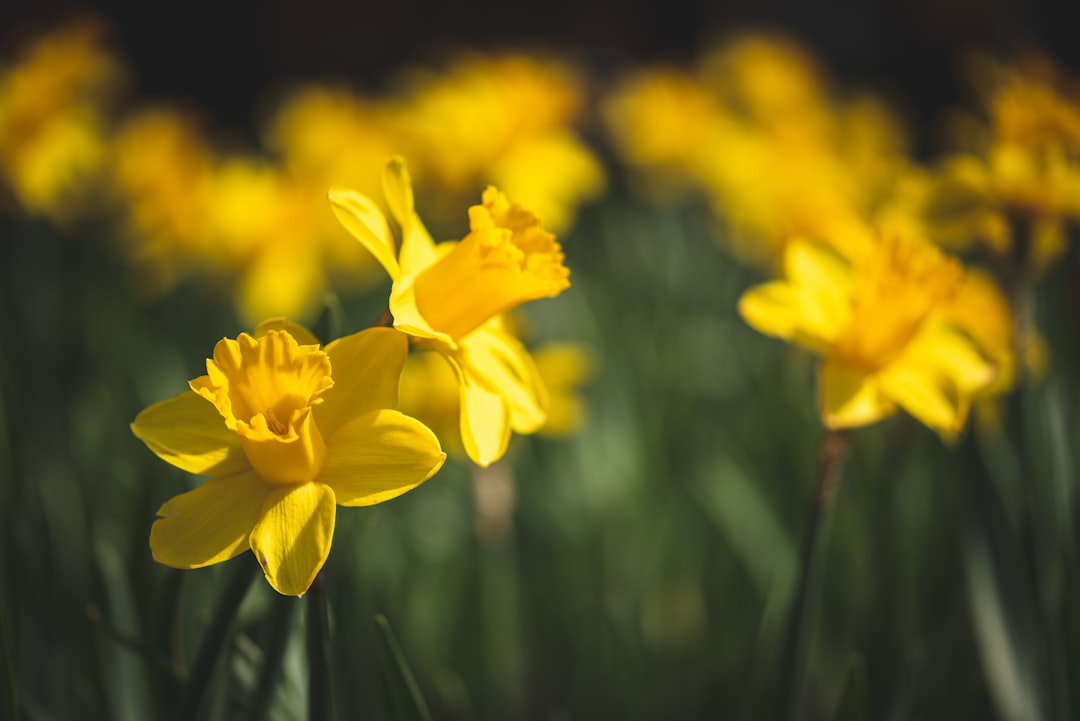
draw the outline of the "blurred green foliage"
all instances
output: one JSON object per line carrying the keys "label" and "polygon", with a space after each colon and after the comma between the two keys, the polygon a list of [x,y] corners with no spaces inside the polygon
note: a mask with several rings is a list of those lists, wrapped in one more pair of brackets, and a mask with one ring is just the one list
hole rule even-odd
{"label": "blurred green foliage", "polygon": [[[518,437],[507,460],[485,471],[454,461],[423,487],[391,503],[341,513],[325,579],[330,611],[330,686],[337,718],[393,718],[402,704],[375,615],[388,619],[434,719],[767,718],[820,431],[814,408],[810,358],[746,328],[733,311],[737,296],[760,277],[726,259],[710,239],[715,229],[701,207],[646,207],[616,193],[590,209],[564,243],[575,284],[570,292],[529,309],[534,336],[577,339],[596,349],[602,367],[586,393],[590,417],[578,436],[565,442]],[[4,218],[0,445],[2,714],[6,718],[164,719],[175,706],[196,648],[231,565],[184,573],[153,564],[146,541],[156,508],[193,481],[156,460],[126,429],[138,410],[181,389],[215,341],[240,327],[221,291],[192,282],[150,307],[137,302],[102,232],[65,232],[44,223]],[[859,431],[826,538],[824,571],[811,602],[811,638],[801,694],[805,718],[1069,718],[1077,709],[1076,436],[1078,426],[1073,282],[1079,267],[1073,254],[1039,288],[1040,321],[1055,355],[1048,378],[1011,396],[1004,435],[989,438],[970,433],[952,448],[904,417]],[[279,597],[260,582],[245,600],[205,717],[243,719],[246,708],[273,719],[304,718],[307,683],[300,602]],[[500,534],[478,528],[476,491],[489,483],[511,484],[508,523]],[[336,315],[347,332],[378,316],[384,288],[346,299]]]}

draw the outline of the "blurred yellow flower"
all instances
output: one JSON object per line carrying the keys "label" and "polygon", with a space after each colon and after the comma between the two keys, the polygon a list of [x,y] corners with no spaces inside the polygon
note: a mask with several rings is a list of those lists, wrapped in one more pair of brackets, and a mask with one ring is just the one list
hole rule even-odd
{"label": "blurred yellow flower", "polygon": [[603,169],[596,157],[571,130],[584,101],[580,70],[563,62],[512,54],[500,57],[462,56],[440,74],[414,70],[402,80],[407,89],[393,102],[393,123],[404,152],[415,159],[427,186],[436,186],[442,196],[472,194],[479,185],[488,180],[538,213],[549,227],[560,229],[570,226],[579,204],[598,195],[606,184]]}
{"label": "blurred yellow flower", "polygon": [[902,236],[887,236],[850,263],[823,246],[797,241],[789,245],[785,254],[785,278],[748,290],[739,301],[739,312],[748,323],[761,332],[789,340],[825,357],[819,369],[818,396],[822,420],[828,428],[856,427],[875,422],[901,408],[949,439],[962,430],[973,397],[990,386],[996,373],[972,338],[948,320],[944,310],[958,292],[964,268],[927,243]]}
{"label": "blurred yellow flower", "polygon": [[930,236],[948,247],[966,248],[978,242],[1037,276],[1056,261],[1066,250],[1065,222],[1080,219],[1080,99],[1072,79],[1066,78],[1044,57],[1026,57],[1012,67],[1003,67],[984,59],[974,63],[977,83],[985,89],[988,123],[985,128],[977,121],[963,125],[961,141],[976,147],[946,159],[933,177],[922,206]]}
{"label": "blurred yellow flower", "polygon": [[77,22],[38,39],[11,68],[0,67],[0,178],[10,186],[19,202],[29,211],[42,214],[58,221],[67,221],[81,212],[107,157],[107,108],[122,79],[121,65],[103,48],[101,27],[91,22]]}
{"label": "blurred yellow flower", "polygon": [[192,389],[142,411],[131,428],[157,456],[184,471],[214,478],[162,505],[149,540],[155,561],[177,568],[197,568],[225,561],[251,548],[272,588],[285,595],[302,595],[310,587],[330,552],[337,506],[367,506],[387,501],[419,485],[437,471],[446,457],[433,433],[421,423],[396,411],[398,379],[407,353],[406,337],[391,329],[372,329],[338,339],[321,349],[312,335],[294,324],[271,320],[253,333],[220,341],[207,363],[207,374],[189,382]]}
{"label": "blurred yellow flower", "polygon": [[411,181],[402,159],[394,158],[385,166],[384,193],[403,240],[397,252],[387,220],[373,200],[360,193],[340,187],[331,188],[330,200],[341,223],[372,253],[393,279],[389,308],[397,328],[419,339],[418,344],[440,352],[450,363],[458,379],[462,412],[459,426],[468,457],[484,467],[504,455],[512,430],[531,434],[545,422],[546,392],[532,359],[519,340],[502,328],[501,314],[528,300],[554,296],[569,286],[568,271],[563,264],[563,253],[554,236],[543,229],[537,216],[519,205],[513,205],[492,186],[484,192],[482,204],[469,208],[470,232],[461,241],[435,244],[415,212]]}
{"label": "blurred yellow flower", "polygon": [[652,70],[625,82],[604,104],[604,116],[624,160],[644,177],[650,190],[697,189],[727,226],[726,243],[739,258],[752,263],[780,265],[785,244],[795,236],[826,243],[849,255],[868,243],[873,234],[862,219],[871,216],[888,196],[899,172],[907,165],[903,156],[904,136],[890,113],[874,98],[836,99],[808,55],[788,39],[748,34],[706,55],[695,74]]}
{"label": "blurred yellow flower", "polygon": [[371,276],[371,257],[349,239],[326,209],[325,194],[332,172],[314,169],[311,163],[297,163],[296,173],[255,156],[217,154],[190,119],[169,108],[144,111],[127,120],[118,131],[114,145],[113,181],[114,195],[125,212],[127,252],[136,265],[136,279],[156,292],[165,292],[185,276],[200,273],[231,283],[240,315],[249,319],[279,315],[302,315],[309,312],[329,284],[330,273],[343,275],[355,284]]}

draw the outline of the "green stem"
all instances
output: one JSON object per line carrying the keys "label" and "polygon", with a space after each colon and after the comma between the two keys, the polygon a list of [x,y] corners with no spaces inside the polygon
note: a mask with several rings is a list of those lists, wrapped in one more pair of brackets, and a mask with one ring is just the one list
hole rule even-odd
{"label": "green stem", "polygon": [[208,687],[225,645],[226,639],[230,638],[238,610],[255,577],[258,566],[253,559],[245,556],[234,563],[233,573],[221,596],[210,624],[205,631],[194,661],[182,698],[173,717],[176,721],[190,721],[196,718],[205,698]]}
{"label": "green stem", "polygon": [[319,573],[307,594],[307,645],[309,669],[309,721],[329,721],[332,717],[332,707],[330,694],[329,671],[327,654],[328,650],[329,623],[327,602],[324,585],[323,574]]}
{"label": "green stem", "polygon": [[266,642],[263,662],[248,713],[248,721],[262,721],[266,716],[274,696],[275,686],[280,675],[281,668],[291,631],[294,612],[298,604],[295,598],[277,595],[273,600],[268,622],[269,631]]}
{"label": "green stem", "polygon": [[825,568],[823,546],[824,529],[832,511],[843,469],[851,447],[850,434],[844,430],[829,430],[823,438],[818,458],[815,486],[804,531],[797,579],[787,621],[776,696],[777,706],[772,718],[797,719],[799,709],[799,688],[807,638],[807,607],[811,589],[818,587]]}

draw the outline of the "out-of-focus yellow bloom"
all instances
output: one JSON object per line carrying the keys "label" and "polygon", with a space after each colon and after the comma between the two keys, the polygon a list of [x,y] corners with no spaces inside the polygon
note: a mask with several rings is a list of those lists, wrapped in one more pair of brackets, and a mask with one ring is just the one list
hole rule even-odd
{"label": "out-of-focus yellow bloom", "polygon": [[841,101],[834,98],[810,58],[789,40],[764,36],[744,36],[708,55],[695,75],[667,71],[646,73],[629,81],[604,104],[605,117],[625,161],[647,177],[653,175],[653,188],[681,178],[680,186],[697,187],[730,228],[727,240],[735,254],[748,262],[780,265],[786,243],[795,236],[830,244],[846,256],[859,252],[874,235],[861,218],[870,217],[888,196],[897,175],[904,166],[903,136],[890,114],[875,99],[864,97]]}
{"label": "out-of-focus yellow bloom", "polygon": [[1031,57],[1010,68],[985,61],[976,64],[979,84],[987,90],[988,128],[965,126],[965,135],[986,138],[973,152],[948,158],[934,177],[923,206],[929,234],[944,245],[965,248],[979,242],[1038,276],[1064,253],[1066,245],[1065,222],[1080,219],[1080,99],[1072,85],[1045,58]]}
{"label": "out-of-focus yellow bloom", "polygon": [[325,207],[325,193],[331,173],[317,172],[299,162],[306,176],[248,155],[218,156],[190,120],[171,110],[159,109],[138,114],[123,124],[114,144],[114,188],[119,204],[126,209],[127,245],[143,282],[162,293],[186,275],[199,272],[228,281],[235,287],[238,310],[244,318],[307,314],[327,287],[329,272],[341,274],[355,282],[364,280],[372,265],[369,255],[348,238]]}
{"label": "out-of-focus yellow bloom", "polygon": [[157,456],[182,470],[214,478],[162,505],[149,540],[155,561],[177,568],[197,568],[225,561],[251,548],[272,588],[285,595],[302,595],[309,588],[330,552],[337,506],[367,506],[387,501],[419,485],[436,472],[446,458],[430,429],[397,411],[397,384],[407,352],[406,337],[391,329],[371,329],[333,341],[321,350],[311,333],[293,324],[273,320],[260,326],[253,334],[220,340],[207,364],[207,374],[189,382],[192,389],[142,411],[131,428]]}
{"label": "out-of-focus yellow bloom", "polygon": [[543,229],[537,216],[519,205],[513,205],[492,186],[483,193],[483,203],[469,208],[470,232],[461,241],[435,244],[415,212],[411,181],[401,157],[388,162],[384,178],[384,194],[402,238],[398,252],[385,217],[371,198],[345,188],[331,188],[330,200],[341,223],[373,254],[393,279],[389,308],[397,328],[419,339],[419,344],[440,352],[451,364],[459,383],[461,407],[460,429],[466,452],[477,463],[484,467],[504,455],[512,431],[532,433],[545,423],[546,391],[533,361],[519,340],[502,328],[501,314],[528,300],[554,296],[569,286],[568,271],[563,264],[563,253],[554,236]]}
{"label": "out-of-focus yellow bloom", "polygon": [[192,118],[172,110],[159,108],[142,111],[125,120],[119,127],[113,140],[111,179],[113,198],[123,211],[125,252],[135,265],[135,278],[147,292],[165,292],[201,265],[210,254],[217,252],[206,232],[204,210],[209,203],[207,178],[212,175],[215,159]]}
{"label": "out-of-focus yellow bloom", "polygon": [[584,424],[587,413],[585,404],[578,391],[594,374],[594,361],[585,347],[571,343],[551,343],[538,348],[534,355],[536,366],[549,394],[546,423],[538,430],[539,434],[555,438],[565,438],[574,435]]}
{"label": "out-of-focus yellow bloom", "polygon": [[452,63],[447,71],[438,74],[415,71],[404,79],[408,88],[396,102],[393,124],[405,152],[416,159],[427,186],[436,185],[441,193],[470,194],[487,180],[536,211],[550,228],[562,229],[570,224],[580,203],[598,195],[605,185],[602,165],[571,129],[583,102],[579,70],[563,63],[531,58],[520,54],[501,57],[465,56]]}
{"label": "out-of-focus yellow bloom", "polygon": [[958,291],[963,275],[962,267],[930,244],[901,236],[887,236],[849,263],[823,246],[794,241],[785,252],[785,279],[751,289],[740,299],[739,312],[756,329],[808,348],[825,357],[819,369],[818,396],[822,420],[828,428],[854,427],[872,423],[894,412],[898,406],[949,439],[961,431],[973,397],[988,388],[995,378],[995,370],[972,339],[948,319],[945,311]]}
{"label": "out-of-focus yellow bloom", "polygon": [[107,107],[122,78],[123,72],[118,62],[103,48],[100,28],[94,23],[80,22],[61,29],[36,41],[11,68],[0,67],[0,179],[10,186],[19,202],[30,211],[62,222],[79,214],[106,160],[106,125]]}

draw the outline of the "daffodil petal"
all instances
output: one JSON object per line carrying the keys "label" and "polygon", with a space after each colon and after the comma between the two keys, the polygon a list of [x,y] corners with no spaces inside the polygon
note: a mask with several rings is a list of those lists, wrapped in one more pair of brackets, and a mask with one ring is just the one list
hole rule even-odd
{"label": "daffodil petal", "polygon": [[389,309],[394,318],[394,327],[402,332],[415,337],[432,339],[440,342],[452,349],[457,349],[457,342],[447,334],[436,330],[430,326],[420,311],[416,299],[414,282],[415,276],[409,275],[402,278],[393,285],[389,302]]}
{"label": "daffodil petal", "polygon": [[257,339],[264,337],[270,330],[278,330],[287,332],[296,340],[299,345],[320,345],[320,342],[311,331],[299,324],[282,317],[269,319],[258,324],[251,335]]}
{"label": "daffodil petal", "polygon": [[854,280],[851,267],[832,250],[820,244],[801,241],[794,241],[787,246],[784,256],[784,268],[787,279],[796,285],[808,288],[818,288],[841,294],[852,294]]}
{"label": "daffodil petal", "polygon": [[319,480],[332,488],[339,504],[346,506],[367,506],[387,501],[412,489],[432,476],[443,464],[445,456],[434,433],[419,421],[394,410],[376,410],[352,421],[339,429],[329,440],[327,455]]}
{"label": "daffodil petal", "polygon": [[503,456],[508,446],[511,433],[510,412],[508,405],[501,395],[490,390],[483,381],[470,371],[466,370],[451,354],[443,354],[449,360],[458,378],[461,406],[460,427],[462,442],[469,458],[484,468]]}
{"label": "daffodil petal", "polygon": [[402,230],[402,246],[399,255],[399,260],[402,271],[415,274],[435,260],[435,244],[419,217],[414,210],[414,198],[410,176],[404,159],[396,155],[388,161],[383,174],[383,191],[392,214]]}
{"label": "daffodil petal", "polygon": [[926,425],[936,430],[948,438],[954,437],[963,427],[970,405],[970,397],[960,392],[952,378],[937,367],[916,363],[896,362],[879,374],[882,390],[907,412]]}
{"label": "daffodil petal", "polygon": [[202,475],[225,475],[239,472],[250,468],[237,435],[226,427],[224,420],[213,404],[193,391],[189,390],[153,405],[141,412],[131,425],[132,432],[163,460],[187,472]]}
{"label": "daffodil petal", "polygon": [[398,404],[398,384],[408,351],[408,341],[405,335],[393,328],[372,328],[336,340],[326,346],[324,350],[330,358],[334,386],[323,395],[322,402],[314,408],[316,422],[324,437],[329,437],[348,422],[373,410],[383,408],[396,408]]}
{"label": "daffodil petal", "polygon": [[387,160],[382,176],[382,184],[384,195],[392,215],[399,225],[404,229],[408,224],[414,213],[414,198],[410,176],[405,159],[400,156],[394,156]]}
{"label": "daffodil petal", "polygon": [[958,328],[945,323],[928,323],[904,351],[901,362],[917,365],[946,374],[962,392],[972,394],[988,388],[995,380],[997,372],[993,365],[985,358],[974,340]]}
{"label": "daffodil petal", "polygon": [[155,561],[174,568],[197,568],[221,562],[237,556],[249,547],[248,538],[258,518],[264,502],[272,488],[251,470],[235,474],[216,477],[187,492],[172,498],[157,511],[160,517],[151,528],[150,545]]}
{"label": "daffodil petal", "polygon": [[895,412],[895,405],[881,390],[875,376],[858,369],[827,359],[819,370],[818,389],[820,410],[824,424],[830,428],[843,428],[864,426],[877,421]]}
{"label": "daffodil petal", "polygon": [[340,222],[376,259],[384,268],[392,279],[397,279],[400,273],[395,246],[388,222],[376,203],[366,196],[353,190],[339,186],[332,186],[329,192],[329,199],[334,213]]}
{"label": "daffodil petal", "polygon": [[508,405],[512,430],[521,433],[533,433],[546,422],[548,397],[547,390],[532,358],[521,342],[507,333],[485,326],[476,330],[460,342],[461,352],[457,356],[459,362],[467,372],[480,379],[491,389],[499,393]]}
{"label": "daffodil petal", "polygon": [[305,593],[326,561],[331,547],[336,515],[334,491],[322,483],[314,482],[275,488],[265,500],[256,522],[250,532],[250,546],[263,569],[266,579],[275,590],[284,595],[300,596]]}
{"label": "daffodil petal", "polygon": [[750,289],[743,294],[738,303],[738,312],[750,326],[762,333],[794,342],[819,353],[826,352],[841,328],[838,316],[826,313],[817,298],[803,289],[785,281],[773,281]]}

